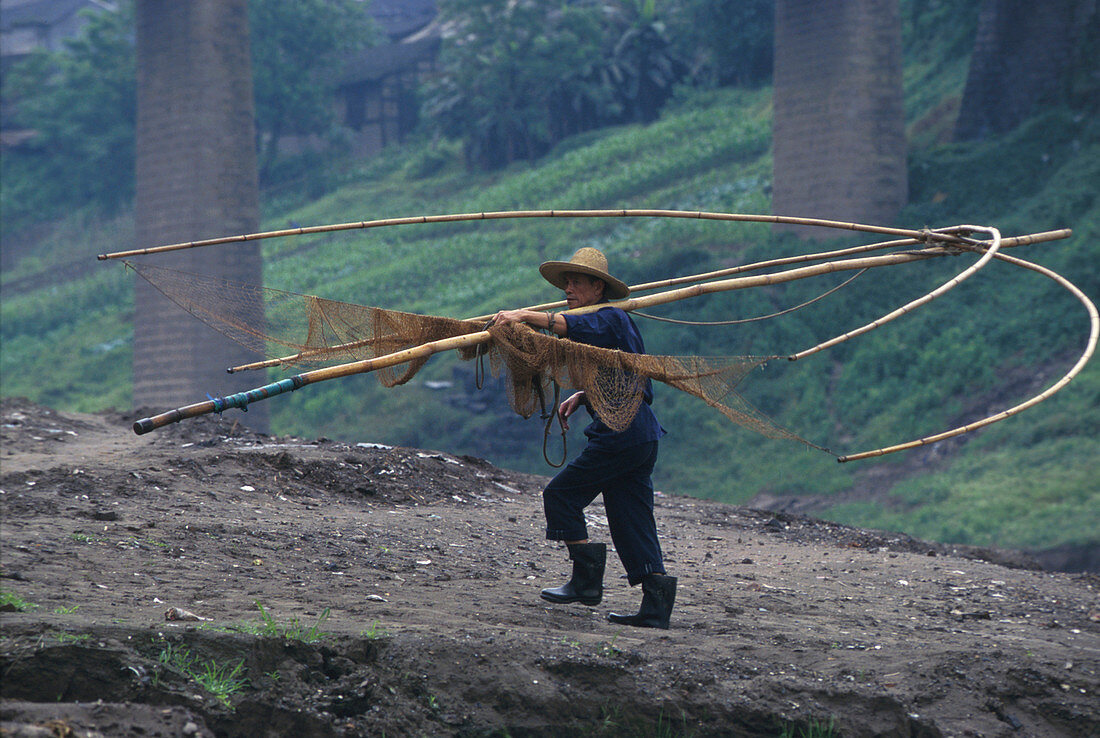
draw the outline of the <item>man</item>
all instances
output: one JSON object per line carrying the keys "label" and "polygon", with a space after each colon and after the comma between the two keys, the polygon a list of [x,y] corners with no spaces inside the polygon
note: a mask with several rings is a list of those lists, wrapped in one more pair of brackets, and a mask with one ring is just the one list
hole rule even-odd
{"label": "man", "polygon": [[[667,629],[675,598],[676,578],[666,575],[653,514],[654,496],[651,475],[657,457],[658,441],[665,433],[651,410],[652,388],[646,381],[644,400],[628,428],[616,433],[594,414],[583,389],[563,401],[557,410],[566,429],[569,417],[583,404],[594,420],[584,431],[589,442],[581,454],[554,477],[543,493],[548,539],[565,541],[573,564],[572,577],[564,586],[541,590],[542,599],[555,603],[580,602],[591,607],[601,602],[607,544],[589,542],[583,510],[602,492],[612,540],[625,569],[630,586],[642,585],[643,596],[639,613],[631,615],[608,614],[609,621],[626,625]],[[497,323],[524,323],[584,344],[633,353],[645,353],[642,338],[631,318],[622,310],[609,305],[580,315],[554,314],[524,309],[497,313]],[[602,304],[629,295],[629,286],[609,274],[606,257],[597,249],[585,247],[577,251],[569,262],[549,261],[539,267],[544,278],[564,291],[569,309]]]}

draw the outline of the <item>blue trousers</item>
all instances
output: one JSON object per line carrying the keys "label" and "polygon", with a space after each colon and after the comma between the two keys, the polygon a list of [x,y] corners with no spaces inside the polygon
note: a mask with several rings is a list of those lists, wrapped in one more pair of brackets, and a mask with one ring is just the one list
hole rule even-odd
{"label": "blue trousers", "polygon": [[650,477],[657,458],[658,442],[652,441],[612,451],[587,446],[581,454],[553,478],[543,493],[547,540],[575,541],[588,539],[584,510],[602,492],[612,541],[625,568],[630,586],[637,585],[650,573],[665,573],[654,517],[654,491]]}

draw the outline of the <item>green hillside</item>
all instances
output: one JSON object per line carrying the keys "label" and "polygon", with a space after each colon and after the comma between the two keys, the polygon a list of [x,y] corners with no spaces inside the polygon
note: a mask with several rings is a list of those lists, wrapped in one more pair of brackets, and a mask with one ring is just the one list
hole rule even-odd
{"label": "green hillside", "polygon": [[[945,541],[1033,548],[1097,542],[1100,508],[1100,364],[1094,361],[1068,389],[1033,410],[958,441],[850,465],[801,444],[768,440],[739,427],[690,397],[658,386],[656,405],[668,435],[655,481],[665,492],[744,502],[759,496],[818,495],[834,501],[824,516]],[[753,404],[805,439],[842,454],[887,445],[966,423],[1024,400],[1065,372],[1084,347],[1089,322],[1079,302],[1039,275],[996,262],[942,299],[877,331],[800,362],[776,361],[747,378],[740,389]],[[308,202],[272,197],[265,203],[264,228],[440,213],[522,209],[649,208],[769,213],[771,174],[771,90],[683,91],[655,124],[604,130],[573,139],[539,162],[485,175],[465,172],[458,147],[446,144],[399,149],[341,175],[328,194]],[[507,220],[503,221],[390,228],[264,242],[267,286],[368,305],[459,317],[558,298],[534,268],[543,260],[567,258],[580,246],[598,246],[624,281],[638,282],[821,249],[760,225],[653,219]],[[939,63],[914,44],[906,74],[911,150],[910,203],[898,221],[904,227],[993,224],[1009,235],[1071,226],[1073,239],[1013,250],[1068,277],[1094,299],[1100,294],[1100,123],[1068,109],[1049,109],[1006,135],[970,144],[938,144],[962,93],[966,59]],[[132,219],[123,216],[107,222],[75,215],[53,227],[29,255],[4,270],[2,285],[2,394],[23,396],[60,409],[89,411],[130,405],[132,278],[119,264],[95,262],[94,254],[132,245]],[[473,390],[473,366],[439,355],[407,386],[385,390],[370,376],[328,382],[269,402],[275,432],[404,445],[474,454],[511,468],[550,474],[541,457],[542,423],[511,416],[500,390]],[[638,320],[651,353],[717,355],[791,353],[863,324],[934,288],[973,260],[967,256],[869,272],[833,296],[782,318],[737,326],[691,327]],[[711,297],[652,310],[659,315],[697,320],[741,318],[771,313],[813,298],[845,279],[837,276]],[[574,453],[584,442],[577,428],[568,441]]]}

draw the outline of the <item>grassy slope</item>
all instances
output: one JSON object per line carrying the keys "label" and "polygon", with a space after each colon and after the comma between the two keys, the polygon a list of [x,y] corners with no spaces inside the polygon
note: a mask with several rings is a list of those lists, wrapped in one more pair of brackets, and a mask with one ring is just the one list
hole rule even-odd
{"label": "grassy slope", "polygon": [[[936,431],[1028,397],[1019,383],[1003,394],[1004,378],[1064,371],[1082,345],[1086,321],[1081,306],[1043,278],[996,263],[942,300],[879,331],[797,364],[776,362],[749,377],[740,389],[753,403],[808,439],[839,451],[862,450]],[[770,92],[726,91],[690,94],[654,125],[605,131],[577,139],[538,165],[489,175],[465,174],[454,151],[400,151],[365,167],[337,190],[304,206],[269,206],[265,227],[435,213],[538,208],[654,207],[768,213],[770,172]],[[461,316],[554,298],[533,267],[546,258],[567,258],[579,245],[599,246],[628,283],[820,248],[773,236],[765,226],[617,219],[415,226],[267,242],[265,279],[270,286],[403,310]],[[911,203],[900,219],[903,226],[994,223],[1010,234],[1072,225],[1074,239],[1016,251],[1068,275],[1090,295],[1100,294],[1100,212],[1093,184],[1100,179],[1098,127],[1066,111],[1049,111],[1008,136],[971,145],[935,145],[956,106],[966,65],[916,56],[906,69],[911,140]],[[1094,481],[1100,471],[1100,367],[1095,362],[1069,389],[1030,412],[993,427],[895,487],[891,505],[837,504],[831,517],[951,541],[1037,547],[1096,540],[1100,502]],[[81,411],[129,404],[131,282],[119,266],[94,264],[91,254],[129,246],[133,229],[125,217],[106,223],[63,223],[36,256],[3,273],[1,392]],[[501,465],[546,472],[538,452],[539,422],[508,419],[498,403],[479,413],[450,403],[458,393],[429,390],[421,379],[469,379],[471,368],[450,357],[436,357],[412,385],[385,391],[370,377],[339,380],[271,401],[276,431],[421,446],[482,455]],[[668,491],[742,502],[759,493],[836,495],[850,489],[861,469],[881,464],[913,473],[911,455],[847,465],[799,444],[769,440],[737,427],[692,399],[658,387],[660,418],[670,430],[656,482]],[[870,273],[826,301],[782,319],[726,328],[689,328],[642,322],[650,352],[674,354],[784,354],[859,325],[928,290],[970,262],[954,260]],[[763,314],[807,300],[840,281],[835,277],[679,304],[654,313],[707,320]],[[86,277],[23,293],[28,279],[86,265]]]}

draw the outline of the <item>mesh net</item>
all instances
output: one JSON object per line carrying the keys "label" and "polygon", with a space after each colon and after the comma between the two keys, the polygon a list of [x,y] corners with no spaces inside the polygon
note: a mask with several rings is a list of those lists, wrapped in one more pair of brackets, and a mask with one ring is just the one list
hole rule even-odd
{"label": "mesh net", "polygon": [[[482,330],[483,323],[420,315],[332,300],[149,265],[124,262],[130,268],[183,310],[257,354],[274,361],[285,368],[307,368],[368,359],[400,351],[423,343]],[[426,363],[423,359],[377,371],[380,380],[389,387],[406,382]],[[245,321],[242,316],[264,315],[262,324]]]}
{"label": "mesh net", "polygon": [[643,400],[647,380],[658,381],[697,397],[735,423],[771,438],[794,440],[820,448],[784,428],[754,407],[735,389],[752,370],[765,365],[772,357],[744,356],[710,357],[636,354],[586,345],[538,332],[525,325],[490,326],[489,331],[493,338],[487,349],[494,376],[506,376],[510,405],[519,414],[527,418],[538,409],[552,382],[584,390],[594,413],[612,430],[621,431],[628,427]]}
{"label": "mesh net", "polygon": [[[747,356],[711,357],[635,354],[586,345],[536,331],[525,325],[489,326],[490,342],[458,351],[463,360],[488,358],[493,376],[505,378],[511,408],[526,419],[539,410],[553,383],[584,390],[591,408],[610,429],[620,431],[628,427],[643,400],[647,380],[658,381],[695,396],[737,424],[771,438],[794,440],[820,448],[780,426],[738,394],[737,387],[751,371],[775,357]],[[433,341],[485,330],[482,323],[369,307],[151,266],[125,263],[181,308],[227,336],[284,367],[328,365],[378,357]],[[409,381],[426,362],[425,358],[375,371],[383,385],[394,386]],[[236,316],[264,314],[263,326],[251,324]]]}

